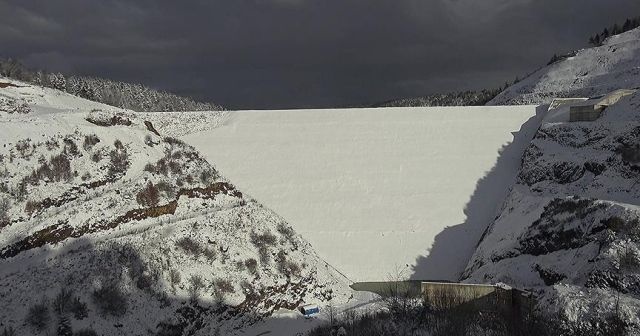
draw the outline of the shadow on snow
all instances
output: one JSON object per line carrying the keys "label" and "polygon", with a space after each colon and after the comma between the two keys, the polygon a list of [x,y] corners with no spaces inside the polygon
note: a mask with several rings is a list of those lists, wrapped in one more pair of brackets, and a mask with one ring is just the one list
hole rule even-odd
{"label": "shadow on snow", "polygon": [[483,233],[493,221],[514,182],[521,163],[522,155],[537,131],[547,110],[545,105],[536,107],[536,115],[527,120],[517,132],[513,132],[513,141],[503,147],[499,152],[498,160],[492,169],[481,179],[477,183],[474,192],[464,210],[466,221],[446,228],[436,236],[432,245],[423,256],[418,257],[415,265],[412,270],[411,279],[424,279],[458,281],[461,275],[480,241]]}

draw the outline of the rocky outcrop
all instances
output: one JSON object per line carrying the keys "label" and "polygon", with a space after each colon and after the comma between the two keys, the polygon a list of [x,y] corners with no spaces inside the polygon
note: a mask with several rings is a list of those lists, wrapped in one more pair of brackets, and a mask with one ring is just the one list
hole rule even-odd
{"label": "rocky outcrop", "polygon": [[611,315],[610,307],[621,301],[619,314],[631,327],[640,325],[634,316],[640,313],[640,189],[640,171],[637,167],[637,150],[640,146],[640,93],[606,109],[602,117],[594,122],[544,122],[524,155],[516,184],[505,201],[502,211],[488,229],[462,276],[469,282],[503,282],[535,291],[546,305],[538,307],[544,312],[565,314],[570,320],[582,321]]}

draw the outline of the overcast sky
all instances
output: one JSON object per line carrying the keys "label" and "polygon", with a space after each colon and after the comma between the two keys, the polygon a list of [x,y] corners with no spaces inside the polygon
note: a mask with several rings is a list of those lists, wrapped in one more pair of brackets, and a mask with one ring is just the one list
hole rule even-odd
{"label": "overcast sky", "polygon": [[192,1],[158,0],[119,1],[109,0],[0,0],[0,56],[16,57],[31,66],[77,74],[92,75],[126,81],[137,82],[225,105],[230,108],[275,108],[322,107],[377,102],[398,97],[409,97],[449,91],[494,87],[545,64],[554,53],[584,47],[589,36],[607,26],[631,16],[640,16],[640,1],[634,0],[227,0],[196,0]]}

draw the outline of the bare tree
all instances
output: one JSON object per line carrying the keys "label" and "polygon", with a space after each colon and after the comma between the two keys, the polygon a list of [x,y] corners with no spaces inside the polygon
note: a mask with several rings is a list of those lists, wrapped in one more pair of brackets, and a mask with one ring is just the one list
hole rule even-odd
{"label": "bare tree", "polygon": [[331,327],[333,327],[337,322],[338,314],[338,310],[330,301],[329,304],[325,307],[324,308],[322,312],[325,317],[328,321]]}
{"label": "bare tree", "polygon": [[420,304],[421,295],[419,285],[418,283],[409,281],[408,272],[408,266],[403,267],[397,266],[387,275],[387,287],[383,295],[384,301],[389,311],[398,316],[407,316],[408,312]]}
{"label": "bare tree", "polygon": [[189,281],[189,289],[190,297],[193,301],[197,300],[200,294],[200,290],[205,287],[204,281],[201,275],[194,274],[190,276]]}
{"label": "bare tree", "polygon": [[138,203],[144,206],[156,206],[159,201],[159,191],[157,187],[150,181],[145,188],[140,191],[137,195],[136,199]]}

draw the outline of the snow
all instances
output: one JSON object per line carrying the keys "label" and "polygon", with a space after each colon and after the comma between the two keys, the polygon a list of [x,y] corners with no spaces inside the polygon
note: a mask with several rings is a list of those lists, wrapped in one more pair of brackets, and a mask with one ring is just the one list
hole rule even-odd
{"label": "snow", "polygon": [[[119,109],[92,102],[57,91],[4,79],[0,81],[18,84],[0,89],[0,98],[26,101],[32,111],[23,115],[0,110],[0,199],[10,199],[9,223],[0,227],[0,299],[5,309],[0,309],[0,330],[8,326],[16,329],[16,334],[30,334],[31,329],[24,321],[27,310],[45,297],[51,302],[61,288],[71,289],[89,308],[89,317],[71,320],[74,330],[89,326],[100,334],[145,334],[155,332],[161,322],[174,323],[187,318],[180,313],[194,305],[189,281],[192,276],[200,276],[206,287],[195,291],[198,306],[206,311],[199,319],[203,329],[192,331],[198,335],[211,335],[218,326],[223,335],[243,334],[243,329],[269,316],[274,309],[296,307],[300,304],[335,305],[353,305],[355,300],[347,280],[317,256],[316,251],[279,216],[241,192],[221,193],[206,197],[198,189],[223,184],[234,188],[226,178],[210,173],[214,169],[195,149],[175,139],[158,136],[148,130],[144,122],[150,119],[158,121],[164,134],[178,134],[185,129],[169,122],[174,113],[158,116]],[[134,210],[148,207],[136,202],[137,195],[149,182],[169,184],[173,191],[160,192],[158,205],[176,204],[175,211],[153,216],[116,221]],[[124,316],[101,316],[92,298],[93,291],[106,283],[117,283],[127,295],[130,309]],[[59,180],[45,174],[26,183],[24,198],[18,197],[21,183],[58,154],[68,159],[71,175]],[[131,120],[131,125],[98,126],[85,120],[96,109],[103,111],[107,119],[116,114]],[[109,175],[110,154],[120,146],[127,154],[129,164],[125,170]],[[188,124],[221,121],[221,113],[179,114]],[[252,238],[256,234],[273,234],[272,242],[265,247],[266,260]],[[26,214],[27,201],[39,202],[47,199],[61,201]],[[145,168],[147,164],[157,165],[163,159],[173,162],[175,168],[163,173]],[[189,252],[178,243],[188,237],[200,252]],[[218,293],[214,290],[218,281],[227,281],[233,289]],[[90,134],[101,141],[91,146],[85,146],[84,142]],[[276,315],[302,317],[298,311],[291,310]],[[42,240],[34,239],[44,230],[55,232]],[[254,272],[245,263],[251,259],[256,263]],[[182,275],[176,281],[172,276],[173,270]],[[299,331],[290,329],[280,335],[294,334]],[[55,326],[53,321],[45,333],[53,332]],[[241,301],[251,305],[251,310],[242,307]],[[85,185],[102,181],[106,183],[89,187]],[[60,223],[65,230],[55,229]],[[114,227],[104,223],[119,223]],[[231,318],[232,311],[240,312]]]}
{"label": "snow", "polygon": [[23,100],[31,106],[35,115],[63,112],[86,112],[95,109],[124,111],[123,109],[117,108],[104,104],[77,97],[67,93],[53,89],[33,85],[0,76],[0,82],[16,85],[5,88],[0,88],[0,97],[5,97],[14,99]]}
{"label": "snow", "polygon": [[608,38],[603,46],[579,50],[575,56],[544,67],[504,91],[491,101],[487,105],[537,104],[545,104],[558,97],[593,97],[611,92],[617,89],[626,89],[640,87],[640,37],[640,27],[633,30]]}
{"label": "snow", "polygon": [[175,137],[183,136],[191,133],[209,130],[218,127],[226,119],[227,111],[194,111],[192,112],[141,112],[135,113],[141,118],[151,121],[156,129],[160,131],[163,135]]}
{"label": "snow", "polygon": [[[24,114],[0,112],[0,152],[5,158],[1,171],[12,191],[21,179],[57,150],[46,149],[46,140],[68,138],[79,143],[84,135],[97,134],[102,142],[70,162],[79,175],[62,182],[45,181],[29,187],[28,200],[59,197],[89,171],[89,183],[105,177],[106,160],[92,163],[89,154],[110,151],[116,138],[123,142],[131,158],[129,170],[115,181],[95,190],[80,190],[78,200],[24,217],[25,201],[14,202],[9,213],[14,221],[0,232],[0,248],[65,218],[71,228],[81,228],[94,223],[96,218],[111,219],[138,206],[134,196],[148,181],[177,183],[177,178],[197,176],[191,187],[201,187],[198,174],[211,163],[243,192],[243,196],[221,195],[209,200],[180,196],[175,214],[124,223],[117,228],[26,251],[0,262],[0,297],[11,309],[0,311],[0,320],[24,330],[25,310],[44,295],[52,298],[69,279],[83,300],[91,305],[90,295],[103,275],[93,271],[125,246],[159,276],[152,289],[169,294],[169,307],[162,308],[157,299],[135,287],[136,276],[121,277],[135,312],[120,319],[98,318],[93,310],[88,320],[73,321],[74,326],[91,326],[102,333],[116,333],[117,321],[139,328],[126,330],[140,334],[176,317],[177,308],[184,306],[189,298],[188,277],[201,274],[211,286],[221,278],[230,280],[236,292],[225,297],[224,304],[236,305],[249,297],[239,288],[249,279],[252,288],[275,288],[291,282],[271,263],[260,264],[260,278],[251,276],[239,261],[261,258],[250,238],[253,232],[272,232],[280,237],[270,257],[279,252],[302,267],[301,292],[273,292],[257,309],[265,314],[279,302],[296,305],[319,304],[321,313],[313,319],[306,319],[296,310],[280,309],[265,320],[248,326],[243,319],[223,323],[223,333],[292,335],[302,333],[321,323],[330,304],[339,311],[380,309],[379,298],[371,293],[352,292],[346,282],[391,280],[395,274],[410,274],[413,279],[458,280],[464,270],[465,282],[484,283],[504,282],[505,286],[533,288],[545,311],[562,310],[572,321],[610,312],[617,299],[611,287],[592,288],[589,279],[598,286],[615,267],[621,252],[640,249],[624,235],[608,245],[602,245],[595,229],[615,215],[630,222],[640,217],[638,178],[616,153],[620,144],[637,142],[639,94],[621,99],[593,123],[568,123],[568,104],[552,109],[532,106],[307,110],[271,111],[136,113],[85,100],[66,93],[0,78],[19,87],[0,88],[0,101],[26,102],[33,112]],[[543,68],[499,95],[491,104],[542,104],[556,97],[595,97],[616,89],[640,86],[640,28],[611,38],[601,47],[582,50],[573,57]],[[148,131],[142,121],[151,121],[163,136],[181,137],[200,151],[209,161],[192,163],[181,176],[159,177],[145,171],[145,164],[156,162],[172,147]],[[525,250],[526,239],[553,240],[540,235],[543,229],[553,233],[576,229],[585,231],[583,245],[536,255]],[[571,200],[574,194],[595,199],[593,213],[579,221],[563,213],[545,216],[544,212],[552,200]],[[84,120],[91,110],[123,113],[133,121],[133,126],[98,127]],[[189,256],[176,247],[178,239],[187,237],[219,251],[217,260]],[[633,289],[619,298],[626,319],[639,324],[640,292]],[[607,170],[596,174],[585,168],[576,181],[558,182],[563,165],[580,168],[601,163]],[[29,138],[33,148],[31,157],[16,156],[16,142]],[[211,314],[197,335],[213,334],[221,316]],[[208,289],[197,300],[205,307],[215,307],[217,296]],[[169,268],[177,268],[184,278],[176,285],[171,284]],[[565,277],[550,288],[542,271]],[[560,218],[562,225],[541,228],[532,224],[544,218],[547,225]],[[290,224],[296,231],[289,240],[279,229]],[[148,135],[159,144],[157,148],[144,142]]]}
{"label": "snow", "polygon": [[353,281],[385,280],[399,268],[411,269],[413,278],[456,280],[464,268],[482,233],[494,216],[515,177],[523,151],[540,123],[534,106],[514,107],[411,108],[257,111],[228,112],[220,127],[184,136],[185,141],[194,146],[226,176],[240,188],[283,217],[315,248],[319,255]]}
{"label": "snow", "polygon": [[[637,269],[621,267],[621,255],[630,251],[637,257],[637,240],[618,229],[603,226],[608,221],[615,218],[637,231],[640,215],[640,188],[636,187],[639,179],[637,166],[620,155],[622,148],[637,148],[640,120],[640,93],[635,93],[604,109],[600,118],[592,122],[567,122],[569,106],[563,105],[550,110],[523,157],[518,179],[505,201],[501,211],[479,244],[465,271],[465,282],[503,282],[519,288],[529,288],[537,294],[540,309],[549,314],[561,313],[571,321],[581,323],[610,314],[618,301],[623,320],[632,324],[638,330],[640,306],[640,292],[632,285],[639,274]],[[565,202],[576,204],[579,199],[583,202],[581,206],[564,208],[553,205]],[[615,274],[614,280],[605,280],[608,274]]]}
{"label": "snow", "polygon": [[293,311],[282,309],[270,317],[245,329],[243,335],[303,335],[307,333],[315,327],[328,323],[329,319],[329,309],[334,309],[334,314],[341,317],[341,314],[354,312],[359,314],[386,309],[386,304],[381,297],[374,293],[361,291],[356,291],[352,293],[351,300],[343,304],[331,302],[331,307],[327,305],[320,307],[320,312],[311,317],[305,317],[298,311]]}

